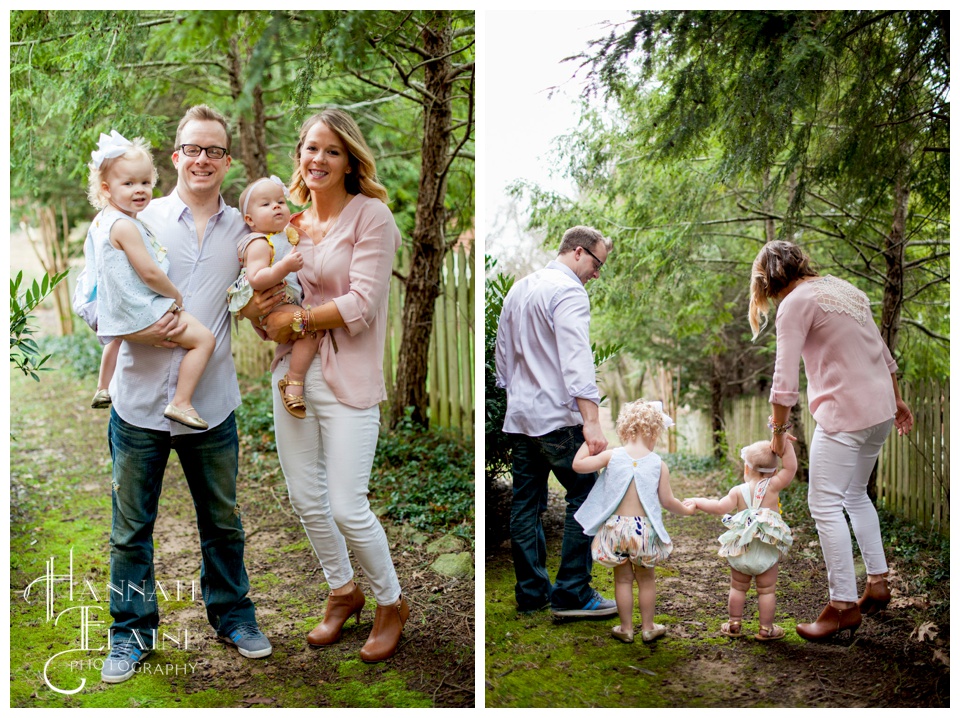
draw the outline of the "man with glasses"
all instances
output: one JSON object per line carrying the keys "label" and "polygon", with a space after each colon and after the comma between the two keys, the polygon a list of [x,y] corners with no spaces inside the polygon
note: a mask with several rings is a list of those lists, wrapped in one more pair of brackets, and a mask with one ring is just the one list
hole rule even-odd
{"label": "man with glasses", "polygon": [[[599,419],[599,395],[589,334],[590,302],[584,285],[597,277],[612,248],[612,241],[593,228],[578,225],[565,231],[557,258],[542,269],[516,282],[504,301],[497,332],[496,353],[497,384],[507,391],[507,408],[503,431],[514,435],[513,460],[513,498],[510,527],[513,560],[516,578],[515,595],[520,612],[533,612],[549,606],[557,620],[616,616],[615,601],[601,597],[590,585],[592,563],[589,539],[573,516],[598,478],[596,473],[581,475],[571,469],[574,455],[585,440],[593,456],[607,447]],[[547,506],[547,479],[551,470],[565,490],[567,504],[560,565],[553,585],[545,568],[546,546],[541,517]]]}
{"label": "man with glasses", "polygon": [[185,329],[170,312],[164,321],[124,338],[109,392],[113,400],[108,437],[113,463],[113,515],[111,533],[111,582],[110,607],[113,623],[110,631],[111,651],[102,668],[102,681],[115,684],[129,679],[159,639],[159,613],[154,579],[153,536],[163,475],[171,449],[176,450],[195,504],[202,556],[200,583],[208,620],[222,640],[236,647],[245,658],[260,658],[272,654],[272,645],[258,628],[244,563],[244,535],[236,493],[238,438],[233,412],[241,401],[231,351],[226,291],[240,273],[236,242],[248,231],[238,210],[226,205],[219,192],[230,163],[230,138],[225,117],[203,104],[189,109],[179,124],[172,158],[178,181],[170,195],[155,200],[138,216],[166,248],[170,264],[169,277],[183,294],[184,306],[217,336],[216,347],[192,399],[199,414],[208,419],[211,428],[200,433],[163,418],[163,407],[171,400],[184,350],[167,340]]}

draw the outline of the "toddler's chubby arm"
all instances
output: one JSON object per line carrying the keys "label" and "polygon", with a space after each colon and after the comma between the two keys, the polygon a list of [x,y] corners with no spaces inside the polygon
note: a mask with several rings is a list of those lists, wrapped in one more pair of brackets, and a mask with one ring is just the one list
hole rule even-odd
{"label": "toddler's chubby arm", "polygon": [[661,470],[658,491],[658,497],[661,505],[669,511],[677,515],[686,516],[695,514],[695,507],[679,500],[674,496],[670,482],[669,470],[665,463],[661,463]]}
{"label": "toddler's chubby arm", "polygon": [[693,502],[696,508],[707,513],[721,515],[732,512],[737,508],[738,502],[739,486],[734,486],[726,496],[719,500],[700,498],[687,499],[686,501]]}
{"label": "toddler's chubby arm", "polygon": [[798,469],[798,462],[794,448],[794,444],[796,437],[790,434],[786,434],[787,441],[781,460],[782,467],[778,473],[773,477],[769,485],[769,489],[779,492],[788,486],[792,481]]}
{"label": "toddler's chubby arm", "polygon": [[182,307],[183,303],[182,295],[159,265],[149,253],[136,226],[130,220],[120,219],[111,226],[110,241],[113,246],[123,251],[131,265],[145,284],[152,290],[160,295],[174,300],[177,305]]}
{"label": "toddler's chubby arm", "polygon": [[299,271],[303,266],[303,256],[295,249],[274,265],[270,266],[271,248],[266,239],[256,239],[251,242],[245,253],[245,263],[247,280],[254,290],[262,291],[281,283],[288,273]]}
{"label": "toddler's chubby arm", "polygon": [[605,450],[595,455],[590,455],[590,449],[587,442],[584,442],[576,454],[572,463],[572,467],[575,472],[582,474],[588,474],[604,468],[608,465],[613,452],[612,448]]}

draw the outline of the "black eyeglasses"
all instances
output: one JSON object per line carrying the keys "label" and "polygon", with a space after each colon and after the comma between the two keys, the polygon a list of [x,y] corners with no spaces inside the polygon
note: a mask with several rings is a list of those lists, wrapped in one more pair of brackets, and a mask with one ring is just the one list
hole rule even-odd
{"label": "black eyeglasses", "polygon": [[598,258],[589,250],[585,247],[579,247],[589,254],[597,264],[595,271],[599,272],[602,268],[605,263]]}
{"label": "black eyeglasses", "polygon": [[221,159],[226,156],[227,152],[226,148],[215,146],[207,147],[203,147],[193,144],[183,144],[179,146],[181,150],[187,157],[196,157],[200,156],[201,152],[205,151],[208,158],[216,160]]}

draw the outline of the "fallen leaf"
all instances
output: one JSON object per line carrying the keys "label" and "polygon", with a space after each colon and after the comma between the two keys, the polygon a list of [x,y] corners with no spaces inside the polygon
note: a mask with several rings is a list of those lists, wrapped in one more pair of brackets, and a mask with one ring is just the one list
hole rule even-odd
{"label": "fallen leaf", "polygon": [[922,642],[925,640],[934,640],[936,637],[939,631],[938,627],[932,622],[925,622],[915,630],[916,636],[918,641]]}
{"label": "fallen leaf", "polygon": [[939,649],[934,651],[934,658],[940,661],[949,668],[949,656],[940,650]]}

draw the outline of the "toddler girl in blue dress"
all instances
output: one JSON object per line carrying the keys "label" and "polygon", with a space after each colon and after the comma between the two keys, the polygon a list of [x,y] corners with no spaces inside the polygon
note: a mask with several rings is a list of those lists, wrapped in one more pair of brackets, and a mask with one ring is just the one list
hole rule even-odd
{"label": "toddler girl in blue dress", "polygon": [[634,641],[633,608],[633,582],[638,584],[638,600],[641,616],[641,638],[646,643],[666,635],[666,626],[654,623],[655,593],[655,566],[670,555],[674,547],[662,521],[662,508],[678,515],[692,515],[695,510],[692,504],[685,504],[674,497],[670,484],[668,468],[653,450],[662,432],[674,423],[663,413],[660,401],[647,402],[642,399],[623,405],[617,420],[616,430],[622,445],[590,457],[588,445],[583,444],[574,459],[572,467],[577,473],[588,473],[604,469],[587,498],[575,515],[586,535],[594,536],[591,548],[593,560],[614,569],[615,595],[620,624],[612,629],[612,637],[628,644]]}
{"label": "toddler girl in blue dress", "polygon": [[797,460],[793,446],[794,436],[787,435],[788,439],[782,460],[782,469],[777,470],[777,457],[772,450],[769,440],[762,440],[743,448],[741,455],[744,465],[744,483],[737,485],[721,500],[695,498],[684,501],[694,503],[697,509],[713,514],[725,514],[721,520],[728,530],[718,538],[721,545],[719,555],[726,557],[731,567],[730,589],[728,599],[729,621],[721,625],[721,633],[731,637],[740,637],[744,606],[751,579],[755,577],[759,608],[759,631],[754,637],[762,642],[784,638],[784,630],[773,622],[776,604],[775,590],[780,558],[785,557],[793,541],[791,531],[779,514],[779,492],[791,484],[797,469]]}
{"label": "toddler girl in blue dress", "polygon": [[148,144],[140,137],[130,142],[114,130],[110,135],[101,134],[97,150],[91,154],[88,200],[101,212],[93,220],[85,249],[88,266],[95,267],[95,282],[87,276],[88,302],[95,300],[95,315],[89,316],[100,339],[106,343],[101,361],[101,382],[93,403],[94,409],[109,406],[111,402],[107,389],[115,366],[121,337],[150,327],[168,312],[178,313],[178,324],[186,324],[186,330],[169,340],[187,350],[180,364],[175,393],[163,414],[167,418],[197,430],[207,429],[208,425],[192,406],[192,395],[215,347],[214,335],[194,317],[183,310],[183,296],[166,274],[169,264],[165,249],[137,216],[150,203],[157,175]]}

